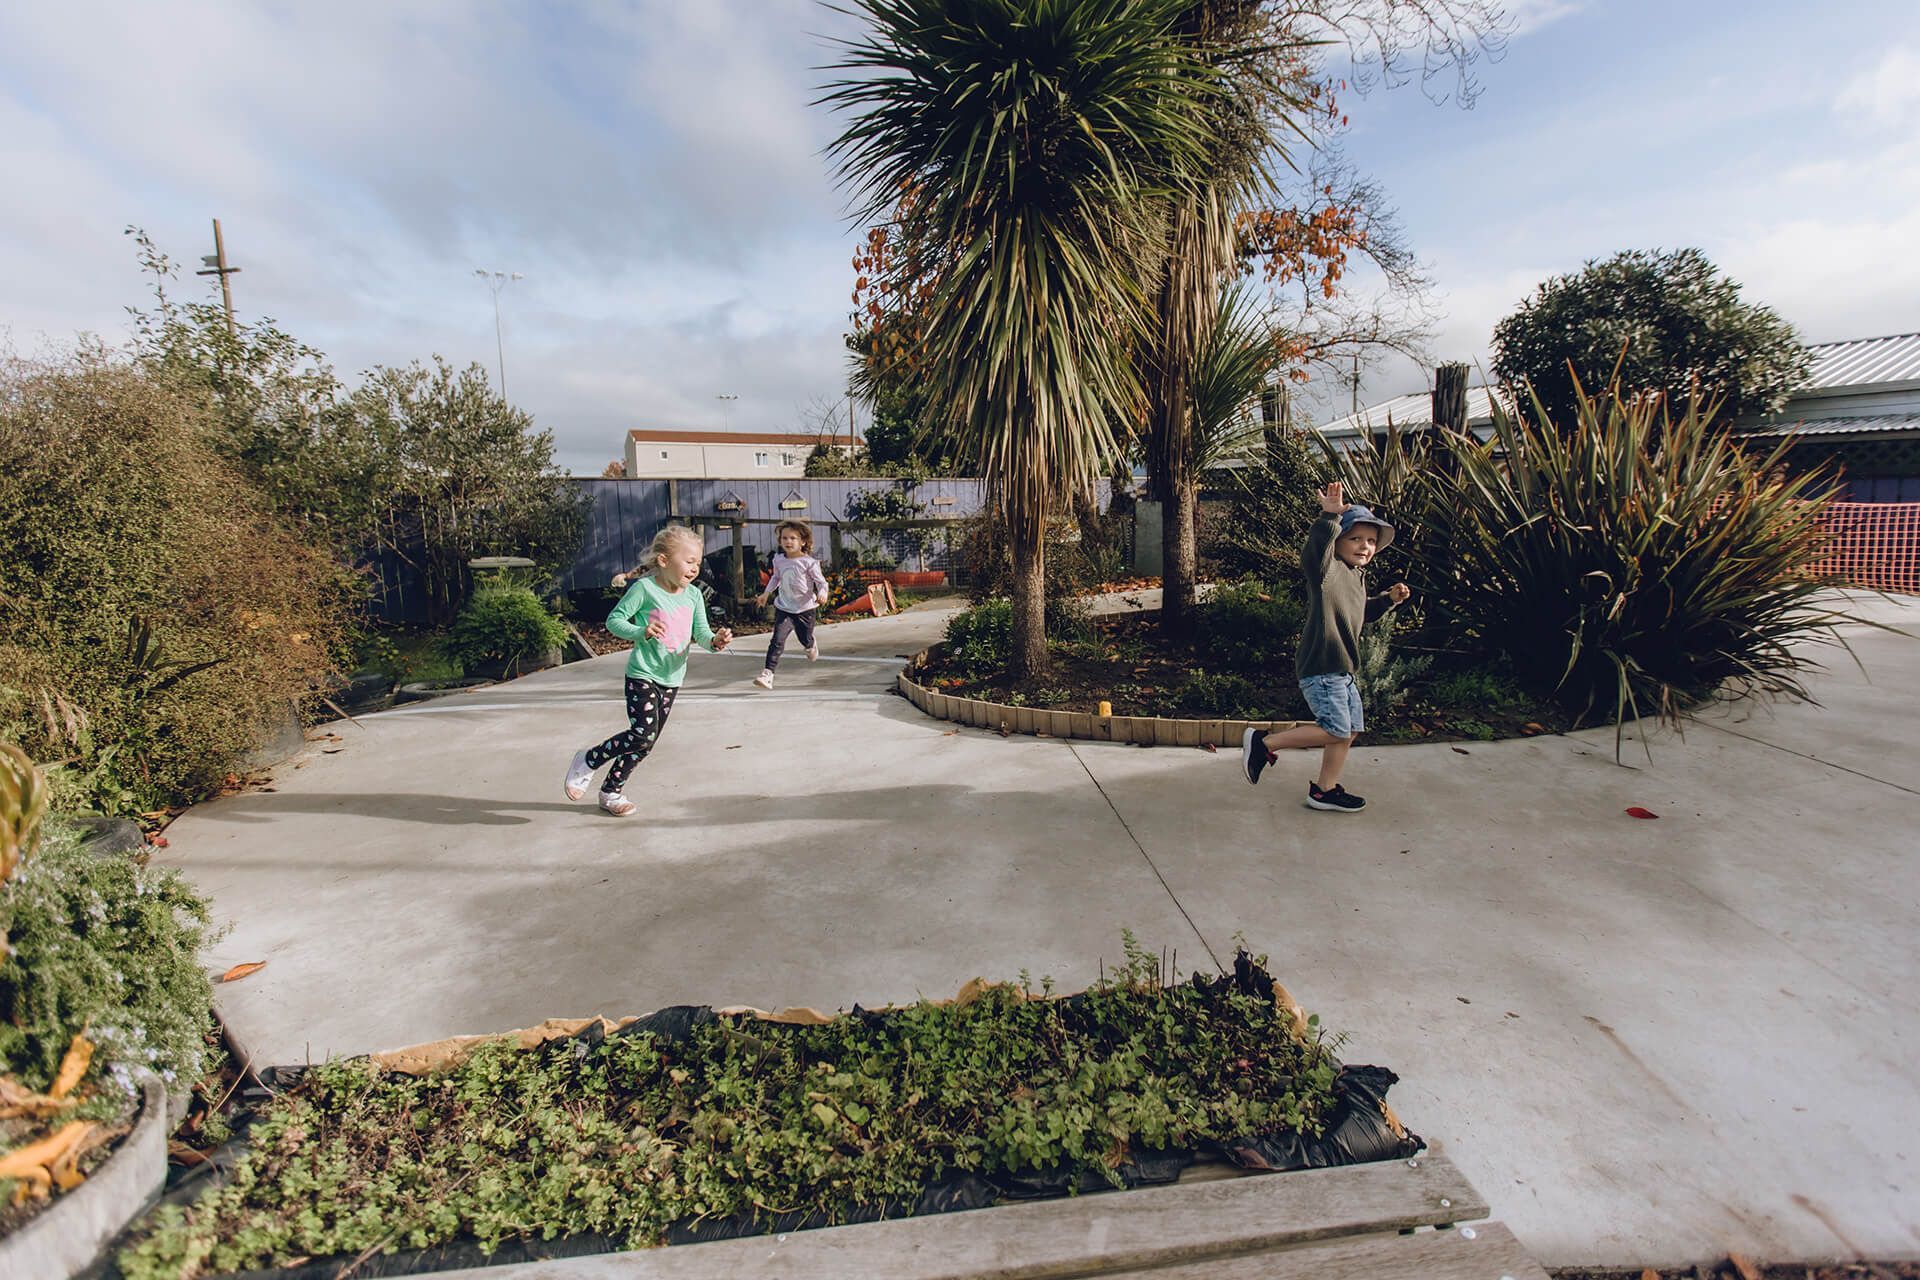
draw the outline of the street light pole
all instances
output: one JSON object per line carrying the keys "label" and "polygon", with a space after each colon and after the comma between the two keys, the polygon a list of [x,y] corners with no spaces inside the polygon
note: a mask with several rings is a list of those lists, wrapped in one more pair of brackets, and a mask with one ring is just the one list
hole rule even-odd
{"label": "street light pole", "polygon": [[474,274],[486,282],[492,295],[496,322],[496,341],[501,399],[506,400],[506,390],[504,374],[504,352],[499,299],[501,290],[509,283],[523,279],[523,274],[518,272],[508,273],[475,268]]}
{"label": "street light pole", "polygon": [[723,428],[730,431],[730,416],[732,403],[738,400],[739,396],[735,394],[719,394],[714,397],[723,403]]}
{"label": "street light pole", "polygon": [[211,256],[203,256],[202,261],[207,269],[198,271],[194,274],[205,276],[210,274],[220,279],[226,321],[230,337],[235,336],[235,320],[228,276],[240,272],[240,268],[229,265],[225,253],[220,219],[212,219],[216,253]]}

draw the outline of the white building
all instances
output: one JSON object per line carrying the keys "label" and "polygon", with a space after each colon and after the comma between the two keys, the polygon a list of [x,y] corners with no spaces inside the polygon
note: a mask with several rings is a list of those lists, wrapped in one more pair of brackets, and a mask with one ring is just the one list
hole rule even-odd
{"label": "white building", "polygon": [[823,445],[851,452],[858,442],[852,436],[791,433],[633,429],[628,432],[625,448],[625,472],[628,479],[742,478],[751,479],[796,478],[803,476],[806,459],[815,447]]}

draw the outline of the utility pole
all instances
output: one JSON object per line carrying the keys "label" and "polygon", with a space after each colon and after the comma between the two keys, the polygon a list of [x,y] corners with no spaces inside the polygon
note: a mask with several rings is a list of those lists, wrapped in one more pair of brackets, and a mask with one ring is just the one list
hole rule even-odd
{"label": "utility pole", "polygon": [[202,257],[202,261],[206,268],[195,273],[202,276],[214,275],[219,277],[226,319],[230,337],[236,336],[236,330],[233,306],[228,276],[240,272],[240,268],[229,265],[226,258],[220,221],[216,218],[212,222],[216,251],[215,255]]}
{"label": "utility pole", "polygon": [[474,274],[486,282],[492,294],[496,323],[496,339],[501,400],[506,400],[506,390],[504,376],[504,352],[499,303],[500,291],[509,283],[523,279],[523,274],[517,272],[509,273],[475,268]]}

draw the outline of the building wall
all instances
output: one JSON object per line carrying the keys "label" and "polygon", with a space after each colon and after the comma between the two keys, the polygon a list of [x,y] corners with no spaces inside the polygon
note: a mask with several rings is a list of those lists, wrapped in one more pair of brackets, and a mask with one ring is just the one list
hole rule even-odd
{"label": "building wall", "polygon": [[631,479],[748,477],[754,479],[789,479],[803,477],[806,459],[814,446],[811,442],[800,444],[709,444],[637,441],[629,437],[626,443],[626,474]]}

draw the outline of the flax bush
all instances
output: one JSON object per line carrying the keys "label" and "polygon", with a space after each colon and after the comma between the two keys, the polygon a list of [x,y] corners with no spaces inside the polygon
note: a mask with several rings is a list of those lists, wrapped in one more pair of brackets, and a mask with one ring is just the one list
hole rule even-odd
{"label": "flax bush", "polygon": [[1525,418],[1496,410],[1490,442],[1443,441],[1443,457],[1416,476],[1428,534],[1410,542],[1429,601],[1488,652],[1503,656],[1529,691],[1550,695],[1580,716],[1671,718],[1691,702],[1725,685],[1762,694],[1806,697],[1799,673],[1807,660],[1796,641],[1839,642],[1833,626],[1844,617],[1821,601],[1825,584],[1808,571],[1821,554],[1824,476],[1785,477],[1780,467],[1785,446],[1751,454],[1715,423],[1713,409],[1696,401],[1675,416],[1657,399],[1580,392],[1571,429],[1556,429],[1536,399]]}
{"label": "flax bush", "polygon": [[15,741],[36,760],[61,762],[50,774],[59,803],[127,814],[195,797],[217,787],[268,728],[327,675],[341,646],[342,582],[331,561],[296,538],[249,479],[215,452],[209,408],[163,379],[92,349],[61,361],[0,361],[0,658],[0,737]]}

